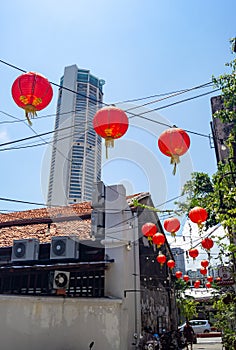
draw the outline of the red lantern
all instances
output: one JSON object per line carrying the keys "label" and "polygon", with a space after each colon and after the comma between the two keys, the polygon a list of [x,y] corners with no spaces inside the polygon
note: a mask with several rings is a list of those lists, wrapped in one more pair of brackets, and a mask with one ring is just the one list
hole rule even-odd
{"label": "red lantern", "polygon": [[207,268],[209,264],[210,263],[206,260],[202,260],[201,262],[201,266],[205,268]]}
{"label": "red lantern", "polygon": [[213,277],[212,276],[208,276],[207,279],[208,282],[212,283],[213,281]]}
{"label": "red lantern", "polygon": [[167,262],[167,266],[172,270],[175,266],[176,265],[174,260],[168,260]]}
{"label": "red lantern", "polygon": [[191,221],[199,225],[200,226],[204,222],[207,220],[208,214],[207,212],[204,208],[197,206],[190,210],[188,215]]}
{"label": "red lantern", "polygon": [[182,277],[182,272],[180,271],[176,271],[175,276],[177,277],[175,278],[179,278],[178,279]]}
{"label": "red lantern", "polygon": [[200,272],[202,275],[206,275],[207,273],[207,269],[206,268],[202,268],[201,267]]}
{"label": "red lantern", "polygon": [[189,280],[190,279],[188,275],[184,275],[183,278],[183,280],[187,283]]}
{"label": "red lantern", "polygon": [[37,73],[31,72],[23,74],[17,78],[14,82],[12,86],[12,96],[14,100],[17,105],[25,110],[25,114],[29,124],[32,125],[32,123],[30,119],[37,115],[36,112],[45,108],[50,102],[53,96],[53,91],[51,85],[47,79],[43,76]]}
{"label": "red lantern", "polygon": [[123,136],[127,131],[129,122],[126,114],[124,111],[114,106],[106,106],[97,111],[94,117],[93,122],[93,126],[96,133],[105,139],[106,151],[106,157],[108,156],[107,149],[109,147],[114,147],[114,140],[119,138]]}
{"label": "red lantern", "polygon": [[174,168],[173,173],[174,175],[176,171],[176,165],[180,162],[179,157],[186,153],[189,148],[190,144],[190,139],[187,133],[183,130],[179,128],[175,127],[174,127],[164,131],[160,136],[158,140],[158,146],[161,152],[165,155],[171,158],[171,164],[174,164]]}
{"label": "red lantern", "polygon": [[158,245],[156,246],[159,247],[165,243],[165,236],[161,233],[157,232],[159,233],[155,233],[152,237],[153,244],[154,244]]}
{"label": "red lantern", "polygon": [[199,288],[200,286],[200,281],[198,280],[196,280],[194,284],[194,288]]}
{"label": "red lantern", "polygon": [[202,240],[201,244],[204,249],[209,250],[213,247],[214,243],[212,239],[210,238],[206,238]]}
{"label": "red lantern", "polygon": [[205,284],[206,288],[211,288],[211,284],[212,283],[208,282]]}
{"label": "red lantern", "polygon": [[179,230],[180,226],[180,223],[178,219],[176,218],[169,218],[164,221],[164,227],[166,231],[171,233],[172,234],[170,235],[175,237],[175,233]]}
{"label": "red lantern", "polygon": [[166,256],[164,254],[160,253],[159,254],[156,259],[158,263],[159,262],[162,268],[163,265],[166,261]]}
{"label": "red lantern", "polygon": [[145,223],[142,227],[142,232],[144,236],[150,238],[157,232],[157,228],[155,224],[148,222],[149,223]]}
{"label": "red lantern", "polygon": [[189,256],[193,258],[195,260],[199,254],[198,249],[194,248],[193,248],[189,250]]}

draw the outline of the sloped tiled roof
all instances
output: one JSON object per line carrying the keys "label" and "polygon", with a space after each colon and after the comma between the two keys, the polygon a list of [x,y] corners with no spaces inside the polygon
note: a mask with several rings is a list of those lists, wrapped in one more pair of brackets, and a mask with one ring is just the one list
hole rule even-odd
{"label": "sloped tiled roof", "polygon": [[[92,211],[91,202],[84,202],[62,207],[42,208],[18,212],[14,212],[6,214],[0,214],[0,247],[13,246],[13,240],[21,239],[36,238],[42,243],[50,242],[53,236],[62,236],[77,235],[82,240],[90,239],[91,223],[91,213]],[[126,197],[130,207],[132,207],[132,201],[134,198],[138,200],[143,198],[149,195],[149,193],[138,193]]]}
{"label": "sloped tiled roof", "polygon": [[84,202],[82,203],[76,204],[69,206],[63,207],[43,208],[5,214],[0,214],[0,247],[13,246],[13,240],[31,238],[35,238],[39,239],[40,243],[46,243],[51,241],[51,237],[58,236],[78,235],[82,239],[90,239],[91,219],[89,218],[92,210],[90,202]]}

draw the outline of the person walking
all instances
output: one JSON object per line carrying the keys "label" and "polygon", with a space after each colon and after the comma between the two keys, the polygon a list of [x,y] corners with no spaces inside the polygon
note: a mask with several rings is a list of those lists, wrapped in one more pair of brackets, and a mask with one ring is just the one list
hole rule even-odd
{"label": "person walking", "polygon": [[190,345],[190,349],[192,350],[193,348],[193,339],[194,331],[192,327],[189,322],[190,321],[186,321],[186,325],[184,326],[183,333],[184,337],[186,341],[187,350],[189,349],[189,345]]}

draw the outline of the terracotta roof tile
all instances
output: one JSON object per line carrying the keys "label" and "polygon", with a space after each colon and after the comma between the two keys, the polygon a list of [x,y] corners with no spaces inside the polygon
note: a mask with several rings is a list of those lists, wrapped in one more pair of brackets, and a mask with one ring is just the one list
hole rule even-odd
{"label": "terracotta roof tile", "polygon": [[[82,219],[78,216],[89,214],[90,215],[92,211],[91,202],[84,202],[62,207],[42,208],[5,214],[0,214],[0,247],[13,246],[13,240],[22,239],[35,238],[39,239],[40,243],[45,243],[50,242],[53,236],[62,236],[77,235],[82,240],[90,239],[91,223],[91,219],[87,217]],[[127,196],[127,201],[130,206],[132,206],[132,199],[140,199],[147,195],[147,193],[139,193],[133,195]],[[41,218],[44,223],[39,223]],[[69,216],[73,218],[73,220],[69,220]],[[50,219],[48,224],[46,219]],[[55,219],[61,218],[60,221]],[[28,222],[32,220],[32,223]]]}

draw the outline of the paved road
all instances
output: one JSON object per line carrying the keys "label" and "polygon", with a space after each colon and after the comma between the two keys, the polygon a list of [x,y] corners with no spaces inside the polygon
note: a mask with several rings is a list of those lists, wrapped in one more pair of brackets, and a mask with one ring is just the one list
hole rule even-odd
{"label": "paved road", "polygon": [[194,344],[193,346],[193,350],[222,350],[222,346],[221,339],[220,337],[213,337],[211,338],[198,338],[197,340],[197,344]]}

